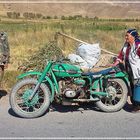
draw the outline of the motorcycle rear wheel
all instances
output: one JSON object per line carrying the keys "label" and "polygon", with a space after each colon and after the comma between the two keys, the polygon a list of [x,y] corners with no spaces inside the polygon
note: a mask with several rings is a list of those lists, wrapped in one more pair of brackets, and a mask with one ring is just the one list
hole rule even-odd
{"label": "motorcycle rear wheel", "polygon": [[31,101],[29,101],[29,98],[34,88],[37,83],[37,80],[32,78],[28,79],[24,79],[18,82],[13,88],[10,94],[9,100],[12,110],[19,116],[25,118],[35,118],[41,116],[46,112],[49,107],[50,103],[50,97],[49,99],[50,92],[49,88],[44,84],[42,83],[39,88],[36,95],[35,95]]}
{"label": "motorcycle rear wheel", "polygon": [[121,110],[126,103],[127,101],[128,93],[128,89],[126,83],[121,79],[117,79],[118,78],[114,79],[109,79],[107,87],[109,89],[110,87],[110,92],[107,93],[112,94],[112,98],[104,97],[100,99],[102,100],[95,102],[97,103],[95,103],[98,108],[102,111],[107,112],[115,112]]}

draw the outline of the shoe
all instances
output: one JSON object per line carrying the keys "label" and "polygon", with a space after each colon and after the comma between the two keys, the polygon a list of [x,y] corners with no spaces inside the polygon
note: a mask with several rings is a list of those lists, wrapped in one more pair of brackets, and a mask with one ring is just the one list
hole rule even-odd
{"label": "shoe", "polygon": [[131,112],[134,113],[140,113],[140,106],[135,106]]}

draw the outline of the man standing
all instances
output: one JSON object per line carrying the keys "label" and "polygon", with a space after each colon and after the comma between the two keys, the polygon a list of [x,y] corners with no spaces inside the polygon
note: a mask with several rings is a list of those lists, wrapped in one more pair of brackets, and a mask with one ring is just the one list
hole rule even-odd
{"label": "man standing", "polygon": [[7,68],[8,68],[9,59],[10,55],[10,51],[8,42],[8,38],[7,33],[3,32],[0,32],[0,86],[1,88],[1,84],[4,74],[4,69]]}

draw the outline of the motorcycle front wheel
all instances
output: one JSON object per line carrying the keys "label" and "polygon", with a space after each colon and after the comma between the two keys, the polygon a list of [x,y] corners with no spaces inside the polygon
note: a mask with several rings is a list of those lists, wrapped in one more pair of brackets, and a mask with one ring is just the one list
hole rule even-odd
{"label": "motorcycle front wheel", "polygon": [[121,110],[123,108],[127,101],[128,93],[128,89],[126,84],[124,80],[120,79],[116,79],[118,78],[114,79],[109,79],[107,84],[106,91],[109,95],[108,97],[103,97],[100,99],[101,100],[96,102],[96,106],[102,111],[107,112],[115,112]]}
{"label": "motorcycle front wheel", "polygon": [[49,88],[44,84],[42,83],[37,91],[36,95],[34,96],[32,100],[29,100],[30,96],[32,93],[37,83],[37,80],[32,78],[28,79],[24,79],[20,81],[15,85],[11,91],[9,99],[12,110],[19,116],[25,118],[35,118],[41,116],[46,112],[49,107],[50,103],[50,97],[49,99],[50,92]]}

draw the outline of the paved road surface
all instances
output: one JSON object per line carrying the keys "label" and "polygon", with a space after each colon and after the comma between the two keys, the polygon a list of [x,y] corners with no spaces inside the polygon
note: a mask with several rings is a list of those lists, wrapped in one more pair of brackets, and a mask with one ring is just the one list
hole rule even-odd
{"label": "paved road surface", "polygon": [[26,119],[17,117],[10,108],[8,99],[8,95],[4,96],[0,99],[0,137],[12,137],[10,138],[17,137],[47,137],[45,138],[54,137],[58,138],[65,137],[80,137],[84,138],[89,137],[89,138],[96,137],[124,137],[122,138],[129,137],[140,137],[140,113],[134,114],[130,112],[129,106],[125,106],[125,108],[118,112],[114,113],[106,113],[98,111],[95,107],[89,104],[88,105],[84,105],[79,108],[80,107],[72,107],[56,106],[56,111],[52,112],[50,112],[39,118],[33,119]]}

